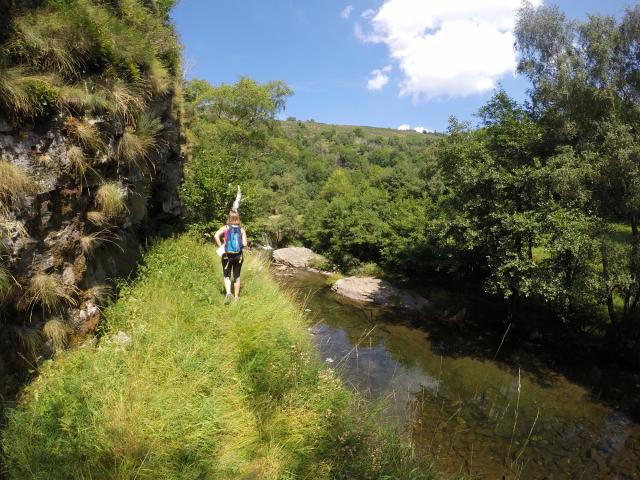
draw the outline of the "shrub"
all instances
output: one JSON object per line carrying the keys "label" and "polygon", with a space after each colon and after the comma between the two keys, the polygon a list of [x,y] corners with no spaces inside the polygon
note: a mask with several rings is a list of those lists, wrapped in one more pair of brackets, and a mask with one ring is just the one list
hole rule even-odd
{"label": "shrub", "polygon": [[101,185],[96,192],[95,201],[97,207],[107,221],[122,214],[125,209],[124,196],[121,185],[116,182],[109,182]]}
{"label": "shrub", "polygon": [[381,267],[374,262],[367,262],[365,263],[361,263],[350,269],[348,273],[353,276],[360,276],[380,278],[384,276],[385,272]]}

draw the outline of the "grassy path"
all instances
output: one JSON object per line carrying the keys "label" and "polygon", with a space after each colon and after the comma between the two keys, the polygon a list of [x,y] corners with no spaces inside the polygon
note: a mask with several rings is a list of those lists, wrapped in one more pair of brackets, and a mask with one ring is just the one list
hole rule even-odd
{"label": "grassy path", "polygon": [[243,293],[238,305],[225,306],[219,290],[221,270],[213,248],[186,235],[162,242],[148,253],[138,281],[124,288],[119,301],[107,310],[103,337],[97,346],[80,347],[45,363],[37,380],[27,387],[17,409],[10,412],[1,444],[9,476],[16,479],[293,479],[386,478],[409,479],[432,478],[418,469],[410,449],[390,433],[377,429],[375,418],[359,398],[344,388],[331,370],[320,364],[299,307],[279,289],[260,262],[250,258],[243,269]]}

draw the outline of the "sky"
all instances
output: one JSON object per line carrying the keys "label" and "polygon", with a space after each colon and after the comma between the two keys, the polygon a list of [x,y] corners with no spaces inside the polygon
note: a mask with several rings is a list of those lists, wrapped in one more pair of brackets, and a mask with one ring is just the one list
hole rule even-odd
{"label": "sky", "polygon": [[[529,85],[526,79],[515,74],[516,54],[513,49],[515,14],[521,0],[180,0],[172,14],[184,48],[185,76],[207,80],[212,84],[231,83],[246,75],[259,82],[282,79],[295,91],[281,116],[328,123],[398,128],[422,128],[433,131],[445,131],[451,116],[474,123],[475,114],[499,85],[520,102],[525,100]],[[631,0],[530,0],[534,4],[557,5],[570,19],[583,20],[591,13],[621,15],[626,7],[636,4]]]}

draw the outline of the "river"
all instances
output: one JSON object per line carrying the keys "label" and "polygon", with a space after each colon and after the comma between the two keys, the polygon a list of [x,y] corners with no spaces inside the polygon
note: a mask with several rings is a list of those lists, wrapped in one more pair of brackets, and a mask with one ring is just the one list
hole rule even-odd
{"label": "river", "polygon": [[[580,364],[557,371],[527,353],[512,347],[508,354],[498,350],[502,334],[495,332],[480,334],[475,330],[467,331],[462,324],[447,325],[429,318],[415,319],[407,315],[359,306],[340,300],[330,290],[323,275],[304,271],[297,271],[293,274],[280,272],[280,282],[295,291],[304,305],[322,360],[339,373],[343,380],[372,400],[385,402],[384,418],[391,424],[399,425],[414,444],[418,455],[436,458],[439,469],[447,474],[475,475],[483,479],[640,479],[640,425],[614,401],[602,401],[600,392],[587,382],[572,381],[584,377]],[[624,385],[628,392],[638,392],[640,385]],[[596,370],[595,376],[602,377],[603,373]]]}

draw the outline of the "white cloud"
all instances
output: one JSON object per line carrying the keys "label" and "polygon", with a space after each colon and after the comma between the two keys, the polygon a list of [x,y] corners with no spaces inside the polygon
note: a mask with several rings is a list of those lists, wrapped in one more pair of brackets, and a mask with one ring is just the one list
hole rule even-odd
{"label": "white cloud", "polygon": [[431,133],[434,131],[432,130],[421,126],[412,128],[409,124],[402,124],[396,129],[403,131],[407,131],[412,130],[418,133]]}
{"label": "white cloud", "polygon": [[363,12],[362,11],[361,17],[365,19],[369,19],[376,15],[376,11],[372,9],[368,9]]}
{"label": "white cloud", "polygon": [[347,5],[341,12],[340,14],[341,18],[346,19],[348,19],[351,15],[354,9],[354,6],[352,5]]}
{"label": "white cloud", "polygon": [[387,65],[381,69],[375,69],[370,72],[370,77],[367,82],[367,89],[371,91],[380,91],[388,83],[389,79],[388,73],[391,71],[392,67],[391,65]]}
{"label": "white cloud", "polygon": [[[355,28],[356,37],[364,42],[382,43],[387,45],[391,58],[396,61],[403,75],[399,85],[401,95],[415,98],[456,97],[480,93],[494,88],[498,79],[515,72],[516,56],[513,45],[515,40],[513,32],[516,12],[521,5],[521,0],[385,0],[384,4],[368,21],[369,28],[366,33],[357,22]],[[543,0],[532,0],[533,5],[539,5]]]}

